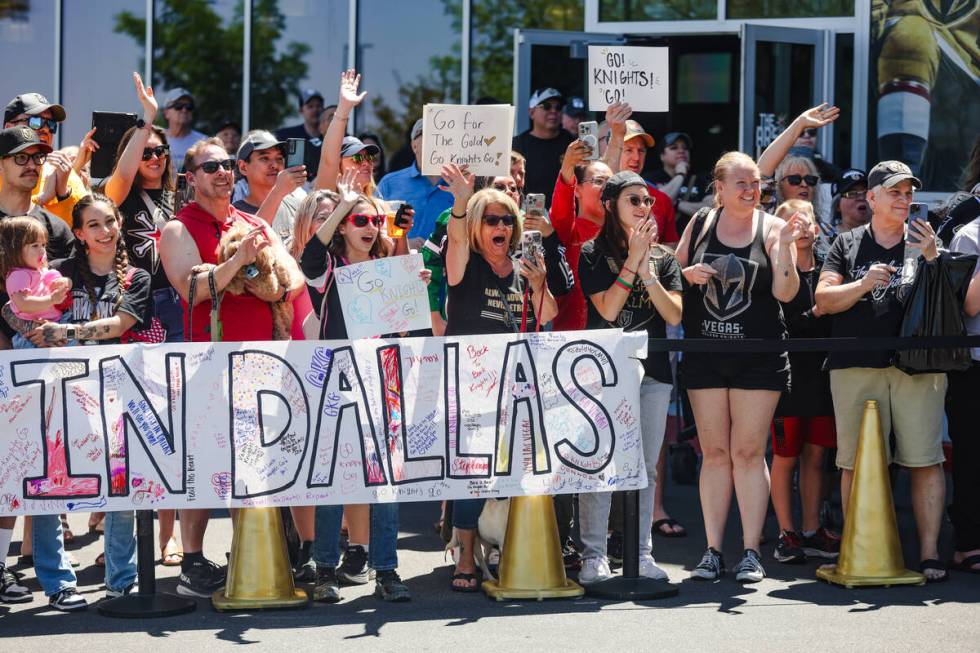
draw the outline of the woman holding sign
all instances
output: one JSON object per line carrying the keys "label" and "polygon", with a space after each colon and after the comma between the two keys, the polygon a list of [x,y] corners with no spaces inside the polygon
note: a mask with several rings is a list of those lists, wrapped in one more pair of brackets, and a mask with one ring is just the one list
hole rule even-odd
{"label": "woman holding sign", "polygon": [[[605,216],[599,234],[582,246],[578,274],[583,293],[589,298],[587,328],[621,328],[626,331],[646,331],[650,338],[666,339],[666,325],[678,326],[682,315],[681,270],[672,252],[657,243],[657,225],[650,213],[654,202],[643,179],[631,170],[611,175],[603,188],[601,198]],[[663,443],[668,407],[673,386],[668,352],[651,352],[643,362],[643,378],[640,388],[642,441],[648,484],[640,493],[639,572],[642,576],[665,581],[668,575],[656,564],[652,554],[652,527],[657,465]],[[579,495],[580,525],[583,548],[583,564],[578,579],[583,585],[611,578],[606,555],[607,529],[612,496],[608,491]]]}
{"label": "woman holding sign", "polygon": [[[448,285],[447,321],[446,335],[465,335],[535,331],[557,315],[557,302],[548,287],[544,259],[539,255],[532,260],[524,256],[518,266],[512,257],[521,238],[521,227],[518,221],[518,207],[507,194],[491,187],[474,193],[475,177],[454,165],[442,168],[442,177],[448,184],[441,188],[452,193],[454,201],[447,230],[446,272]],[[473,548],[477,523],[485,499],[455,500],[453,507],[453,521],[461,548],[452,579],[452,590],[474,593],[478,588]]]}

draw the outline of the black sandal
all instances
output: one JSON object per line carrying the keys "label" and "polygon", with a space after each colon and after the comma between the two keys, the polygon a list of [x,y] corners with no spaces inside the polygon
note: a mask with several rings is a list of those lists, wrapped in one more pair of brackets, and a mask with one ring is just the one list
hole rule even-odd
{"label": "black sandal", "polygon": [[926,575],[926,583],[938,583],[947,581],[949,577],[947,566],[939,560],[935,559],[927,559],[920,562],[919,571],[924,574],[928,570],[940,570],[944,572],[942,576],[937,578],[933,578]]}
{"label": "black sandal", "polygon": [[[657,535],[669,538],[676,538],[685,537],[687,534],[686,529],[675,519],[671,518],[656,520],[652,525],[652,532]],[[662,526],[669,526],[671,530],[665,530]],[[679,531],[672,530],[679,527]]]}
{"label": "black sandal", "polygon": [[[451,584],[452,591],[463,593],[474,593],[479,591],[479,585],[478,578],[476,573],[465,573],[457,572],[452,575]],[[455,582],[461,580],[468,582],[466,587],[456,585]],[[469,585],[470,581],[474,583],[473,585]]]}
{"label": "black sandal", "polygon": [[980,564],[980,554],[973,554],[975,555],[968,556],[959,562],[950,561],[949,568],[962,572],[974,574],[980,574],[980,569],[974,566]]}

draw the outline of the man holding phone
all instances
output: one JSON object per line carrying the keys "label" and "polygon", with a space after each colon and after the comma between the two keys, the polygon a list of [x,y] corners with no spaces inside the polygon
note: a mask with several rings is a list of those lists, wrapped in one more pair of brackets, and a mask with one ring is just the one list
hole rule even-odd
{"label": "man holding phone", "polygon": [[253,130],[243,139],[238,151],[237,162],[238,170],[248,183],[248,195],[232,204],[240,211],[258,216],[270,224],[284,242],[291,236],[296,213],[306,194],[302,187],[307,178],[306,169],[302,163],[286,168],[285,149],[286,143],[278,140],[269,132],[264,130]]}
{"label": "man holding phone", "polygon": [[313,88],[304,88],[299,95],[299,113],[302,119],[302,123],[280,129],[276,133],[276,137],[283,142],[289,139],[305,139],[305,158],[303,162],[307,166],[308,179],[314,179],[318,169],[323,139],[320,129],[320,118],[326,112],[323,95],[317,90]]}
{"label": "man holding phone", "polygon": [[[894,351],[830,352],[828,359],[838,438],[837,466],[842,470],[841,487],[842,505],[847,506],[865,400],[877,400],[880,409],[882,433],[894,432],[896,440],[894,461],[910,470],[913,512],[917,523],[921,558],[920,569],[930,583],[946,580],[947,572],[937,553],[938,537],[944,505],[945,482],[941,464],[944,460],[940,434],[947,381],[945,373],[908,375],[893,365]],[[834,314],[832,337],[898,337],[905,310],[895,293],[900,284],[906,241],[912,241],[927,263],[936,259],[938,252],[934,230],[925,219],[911,221],[906,225],[915,189],[921,188],[921,183],[904,163],[887,160],[875,166],[868,176],[868,199],[872,212],[871,223],[840,234],[831,246],[815,294],[815,314]]]}

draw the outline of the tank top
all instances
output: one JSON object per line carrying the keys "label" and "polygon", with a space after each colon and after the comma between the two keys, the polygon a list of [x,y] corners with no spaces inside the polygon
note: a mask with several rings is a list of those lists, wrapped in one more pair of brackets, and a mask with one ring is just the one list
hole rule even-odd
{"label": "tank top", "polygon": [[747,246],[736,248],[725,245],[717,238],[717,224],[721,216],[720,210],[708,226],[707,232],[695,248],[689,264],[701,263],[711,266],[718,273],[704,285],[692,285],[685,291],[683,324],[686,338],[742,339],[749,338],[784,338],[786,333],[781,306],[772,293],[773,270],[765,246],[765,214],[757,210],[752,214],[756,225],[753,239]]}

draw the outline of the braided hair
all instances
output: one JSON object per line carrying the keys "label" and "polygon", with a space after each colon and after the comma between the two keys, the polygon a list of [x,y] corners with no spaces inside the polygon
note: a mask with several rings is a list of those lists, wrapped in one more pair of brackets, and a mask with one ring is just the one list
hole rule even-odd
{"label": "braided hair", "polygon": [[[116,277],[118,290],[113,312],[117,311],[121,303],[126,284],[126,274],[129,266],[126,248],[121,230],[122,220],[118,207],[112,200],[100,193],[92,193],[81,198],[72,209],[72,230],[77,232],[82,230],[84,222],[83,215],[86,209],[98,203],[104,204],[110,208],[120,228],[119,237],[117,241],[114,262],[114,269]],[[75,246],[74,261],[82,279],[84,289],[89,299],[90,313],[89,320],[98,319],[97,308],[98,296],[96,291],[97,287],[95,277],[90,268],[88,257],[88,247],[79,241]]]}

